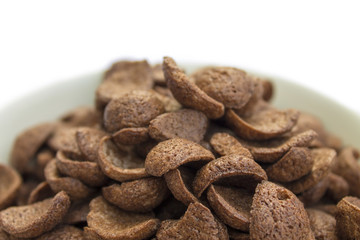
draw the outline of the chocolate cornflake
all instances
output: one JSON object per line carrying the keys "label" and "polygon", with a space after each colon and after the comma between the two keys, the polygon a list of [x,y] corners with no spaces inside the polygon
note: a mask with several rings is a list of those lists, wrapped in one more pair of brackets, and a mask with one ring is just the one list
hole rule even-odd
{"label": "chocolate cornflake", "polygon": [[66,193],[62,191],[57,194],[54,198],[45,200],[29,205],[17,207],[11,207],[7,209],[0,212],[0,225],[3,230],[13,236],[20,238],[29,238],[36,237],[50,230],[56,226],[60,222],[67,212],[70,206],[70,198]]}
{"label": "chocolate cornflake", "polygon": [[0,165],[0,239],[9,240],[26,239],[123,240],[164,239],[224,240],[319,239],[359,239],[360,205],[360,178],[359,151],[351,146],[344,146],[341,139],[327,131],[323,123],[314,115],[294,109],[278,109],[270,104],[276,90],[270,79],[257,76],[238,68],[222,66],[204,67],[188,74],[170,57],[164,57],[162,64],[150,65],[146,60],[138,61],[121,60],[113,64],[104,74],[95,94],[95,106],[75,107],[55,121],[36,125],[19,134],[14,143],[9,161],[11,166]]}

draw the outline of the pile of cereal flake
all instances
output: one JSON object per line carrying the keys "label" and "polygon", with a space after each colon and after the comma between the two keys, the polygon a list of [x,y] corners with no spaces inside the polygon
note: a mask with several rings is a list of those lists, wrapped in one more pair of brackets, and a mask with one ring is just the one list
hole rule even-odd
{"label": "pile of cereal flake", "polygon": [[145,61],[120,61],[115,63],[105,73],[97,89],[95,106],[77,108],[61,117],[57,122],[39,124],[25,131],[16,138],[10,158],[10,166],[0,164],[0,239],[102,239],[107,240],[130,239],[202,239],[206,240],[225,239],[360,239],[360,167],[357,161],[359,153],[356,149],[343,145],[340,139],[326,131],[320,120],[313,116],[294,109],[280,110],[269,104],[273,94],[273,86],[271,81],[254,76],[236,68],[228,67],[206,67],[188,75],[169,57],[165,57],[162,64],[151,66]]}

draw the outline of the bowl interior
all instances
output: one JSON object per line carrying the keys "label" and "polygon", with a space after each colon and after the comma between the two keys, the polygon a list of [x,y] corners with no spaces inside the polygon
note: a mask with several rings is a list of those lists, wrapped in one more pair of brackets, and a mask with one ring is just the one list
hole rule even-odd
{"label": "bowl interior", "polygon": [[[17,135],[26,128],[41,122],[50,121],[54,120],[65,112],[78,106],[91,105],[94,103],[94,96],[95,90],[101,80],[102,72],[98,72],[56,83],[27,95],[0,110],[0,130],[1,134],[0,141],[0,162],[6,163],[14,140]],[[360,117],[356,114],[332,100],[304,87],[288,81],[283,80],[279,78],[266,76],[274,82],[275,86],[275,96],[273,100],[274,105],[282,109],[289,108],[294,108],[314,114],[322,119],[327,129],[343,139],[344,143],[360,148]],[[182,67],[189,73],[200,66],[191,64],[190,65],[183,64]],[[255,74],[262,76],[262,74]]]}

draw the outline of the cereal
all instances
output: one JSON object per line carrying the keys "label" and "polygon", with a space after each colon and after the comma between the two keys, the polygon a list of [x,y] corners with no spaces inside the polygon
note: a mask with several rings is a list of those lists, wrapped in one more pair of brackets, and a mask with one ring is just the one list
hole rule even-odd
{"label": "cereal", "polygon": [[40,183],[30,192],[28,199],[27,204],[31,204],[35,203],[39,201],[46,200],[44,199],[53,197],[54,193],[50,187],[49,183],[45,181]]}
{"label": "cereal", "polygon": [[207,198],[212,208],[215,212],[218,217],[226,224],[236,229],[247,232],[249,231],[250,217],[250,209],[251,207],[253,194],[247,190],[239,188],[221,186],[211,185],[210,186],[207,193]]}
{"label": "cereal", "polygon": [[41,146],[45,143],[47,139],[54,130],[55,125],[51,123],[45,123],[33,127],[28,129],[19,135],[14,142],[13,147],[10,158],[10,163],[15,169],[21,173],[25,172],[27,166]]}
{"label": "cereal", "polygon": [[311,230],[309,219],[303,205],[292,192],[271,182],[265,181],[257,185],[251,208],[250,229],[250,239],[265,239],[269,240],[274,239],[305,239],[303,240],[315,239]]}
{"label": "cereal", "polygon": [[310,153],[310,150],[306,148],[292,147],[281,159],[267,168],[266,167],[266,172],[269,179],[273,181],[284,182],[290,182],[298,179],[304,176],[311,171],[314,161]]}
{"label": "cereal", "polygon": [[74,159],[80,159],[82,158],[82,154],[78,146],[77,142],[76,135],[78,129],[79,128],[75,127],[59,126],[55,131],[51,138],[48,140],[48,144],[53,150],[57,151],[61,150],[62,151],[70,157]]}
{"label": "cereal", "polygon": [[96,162],[98,162],[98,154],[99,144],[102,138],[107,135],[107,133],[98,129],[90,128],[82,127],[84,128],[78,128],[76,132],[76,138],[77,144],[84,157],[87,161]]}
{"label": "cereal", "polygon": [[158,144],[158,142],[152,139],[149,139],[149,140],[143,143],[135,145],[134,150],[139,156],[145,159],[147,155],[152,149],[153,148]]}
{"label": "cereal", "polygon": [[222,156],[233,154],[236,154],[243,155],[249,158],[253,158],[253,157],[249,150],[242,145],[236,138],[227,133],[223,132],[219,133],[216,133],[211,137],[210,142],[211,145],[218,154]]}
{"label": "cereal", "polygon": [[37,238],[35,239],[38,240],[56,240],[60,239],[67,240],[85,240],[84,234],[83,231],[78,228],[68,225],[63,225],[54,229],[50,232],[44,234]]}
{"label": "cereal", "polygon": [[110,137],[105,137],[101,140],[98,155],[99,153],[99,165],[104,174],[113,179],[121,182],[126,181],[138,179],[149,176],[149,174],[145,170],[145,164],[144,160],[134,155],[134,153],[130,150],[125,149],[121,149],[113,143]]}
{"label": "cereal", "polygon": [[240,109],[249,101],[253,93],[254,85],[252,79],[247,76],[246,72],[236,68],[228,67],[206,67],[208,68],[203,68],[195,72],[191,76],[194,80],[196,85],[209,96],[218,101],[224,104],[226,108]]}
{"label": "cereal", "polygon": [[37,155],[36,154],[37,165],[43,168],[44,167],[48,164],[47,163],[51,161],[54,157],[54,152],[49,149],[45,148],[45,149],[39,151]]}
{"label": "cereal", "polygon": [[240,116],[244,117],[248,117],[260,109],[264,107],[268,107],[269,105],[265,103],[264,99],[263,98],[265,91],[263,83],[262,85],[262,81],[259,77],[253,76],[248,74],[247,78],[250,78],[253,83],[254,86],[253,93],[248,101],[245,106],[244,106],[240,109],[233,109],[235,113],[236,113]]}
{"label": "cereal", "polygon": [[214,151],[211,145],[208,141],[204,140],[201,140],[199,143],[201,146],[210,151],[214,153]]}
{"label": "cereal", "polygon": [[240,232],[240,231],[234,229],[228,228],[229,239],[232,240],[250,240],[250,236],[249,233]]}
{"label": "cereal", "polygon": [[116,144],[125,145],[132,145],[139,144],[145,142],[149,140],[149,132],[148,128],[142,127],[138,127],[136,128],[124,128],[117,132],[112,135],[113,139],[113,140]]}
{"label": "cereal", "polygon": [[225,116],[227,124],[235,131],[237,135],[245,139],[252,140],[265,140],[273,138],[278,137],[287,132],[289,132],[296,123],[299,113],[297,110],[289,109],[291,110],[282,111],[270,108],[259,111],[255,113],[249,117],[241,117],[234,112],[234,111],[230,109],[226,112]]}
{"label": "cereal", "polygon": [[[37,176],[38,179],[42,180],[46,179],[44,177],[44,169],[47,164],[55,157],[55,155],[53,151],[47,148],[44,148],[37,153],[36,158],[36,163],[32,166],[34,166],[34,168],[32,172]],[[31,171],[30,171],[29,170],[26,172],[31,173]]]}
{"label": "cereal", "polygon": [[155,87],[153,92],[159,100],[163,103],[165,110],[165,112],[171,112],[179,110],[183,107],[182,106],[173,96],[170,90],[167,88],[157,86]]}
{"label": "cereal", "polygon": [[3,230],[12,235],[19,238],[30,238],[39,236],[44,233],[54,228],[60,222],[67,212],[70,205],[70,200],[68,196],[65,192],[59,192],[55,197],[51,199],[47,199],[43,201],[30,205],[18,207],[12,207],[7,209],[0,212],[0,225]]}
{"label": "cereal", "polygon": [[337,151],[341,149],[342,145],[342,144],[341,140],[326,131],[321,121],[316,117],[308,113],[306,113],[302,112],[295,127],[294,126],[293,132],[296,133],[302,132],[311,129],[317,132],[318,136],[311,144],[312,147],[326,147],[333,148]]}
{"label": "cereal", "polygon": [[166,220],[162,222],[160,227],[156,235],[157,240],[170,239],[201,239],[216,240],[229,239],[228,234],[225,226],[221,223],[214,217],[209,209],[200,203],[191,203],[183,217],[179,220]]}
{"label": "cereal", "polygon": [[115,63],[104,74],[101,82],[96,91],[95,106],[77,107],[61,116],[57,121],[38,125],[28,129],[16,138],[9,161],[14,169],[0,164],[0,239],[8,240],[29,239],[129,240],[144,239],[159,240],[166,239],[230,239],[234,240],[277,239],[359,239],[360,200],[352,196],[360,197],[360,166],[357,161],[360,156],[360,152],[350,146],[344,147],[341,139],[327,131],[321,121],[313,115],[293,109],[280,110],[271,105],[270,101],[274,94],[274,87],[270,80],[253,75],[232,67],[205,67],[187,75],[170,57],[164,57],[163,63],[151,66],[145,61],[120,61]]}
{"label": "cereal", "polygon": [[0,239],[3,240],[10,240],[10,238],[7,233],[3,231],[0,229]]}
{"label": "cereal", "polygon": [[319,204],[313,207],[314,208],[318,210],[322,211],[330,215],[335,217],[335,216],[337,212],[337,206],[334,204]]}
{"label": "cereal", "polygon": [[305,191],[298,196],[299,199],[303,202],[305,206],[313,205],[319,202],[323,197],[328,189],[329,185],[330,185],[329,178],[328,176],[320,181],[315,185],[311,188]]}
{"label": "cereal", "polygon": [[263,93],[262,97],[266,102],[267,100],[267,102],[271,100],[271,99],[274,94],[274,89],[273,85],[271,81],[264,79],[266,80],[262,80],[261,82],[263,89]]}
{"label": "cereal", "polygon": [[152,138],[159,141],[162,141],[173,138],[182,138],[187,139],[194,142],[199,142],[203,139],[207,129],[208,125],[208,120],[206,116],[202,113],[195,110],[187,109],[183,109],[175,112],[165,113],[158,116],[150,122],[149,129],[149,133]]}
{"label": "cereal", "polygon": [[163,65],[163,69],[168,88],[170,89],[172,93],[176,100],[184,106],[190,108],[203,112],[208,118],[213,119],[221,118],[224,114],[224,105],[221,103],[210,97],[198,87],[193,83],[189,79],[187,75],[178,67],[173,59],[169,57],[164,57]]}
{"label": "cereal", "polygon": [[359,157],[358,152],[354,149],[350,147],[346,147],[340,151],[339,155],[335,163],[333,170],[334,173],[342,177],[348,182],[349,188],[349,194],[358,197],[360,197],[360,168],[359,164],[357,160]]}
{"label": "cereal", "polygon": [[146,60],[140,61],[119,61],[113,64],[110,69],[105,72],[103,81],[113,81],[119,83],[123,83],[124,85],[128,84],[135,84],[141,86],[146,85],[148,89],[152,88],[153,83],[151,75],[152,71],[150,66]]}
{"label": "cereal", "polygon": [[250,150],[256,161],[261,162],[268,163],[272,163],[278,160],[287,152],[288,152],[291,147],[307,147],[310,143],[317,135],[313,130],[309,130],[302,133],[295,135],[291,137],[284,137],[266,141],[267,142],[256,143],[258,142],[242,142],[243,145]]}
{"label": "cereal", "polygon": [[12,167],[1,164],[0,165],[0,210],[4,209],[11,205],[14,201],[16,197],[18,191],[22,183],[22,179],[21,177]]}
{"label": "cereal", "polygon": [[122,85],[113,81],[106,81],[101,83],[98,87],[96,91],[96,108],[99,112],[103,112],[107,104],[113,99],[115,99],[124,95],[125,94],[137,89],[137,85],[129,83],[130,84]]}
{"label": "cereal", "polygon": [[88,227],[84,227],[84,235],[86,240],[103,240],[103,238],[102,238],[96,233],[94,229]]}
{"label": "cereal", "polygon": [[82,161],[72,160],[67,157],[62,151],[58,151],[56,157],[56,166],[59,172],[64,175],[77,179],[89,186],[94,186],[92,187],[101,186],[106,182],[107,178],[101,170],[99,166],[96,162]]}
{"label": "cereal", "polygon": [[[155,86],[153,89],[155,93],[174,99],[176,101],[172,93],[169,88],[166,87],[168,86]],[[180,106],[181,108],[181,105]]]}
{"label": "cereal", "polygon": [[87,217],[88,227],[94,231],[94,233],[103,239],[107,240],[116,239],[139,240],[145,239],[151,237],[156,231],[160,223],[158,219],[155,219],[152,213],[134,213],[126,212],[116,207],[109,204],[101,197],[97,197],[90,202],[90,211]]}
{"label": "cereal", "polygon": [[360,222],[360,200],[359,198],[347,196],[340,201],[337,205],[337,212],[335,217],[336,219],[336,228],[338,236],[345,240],[348,239],[360,239],[360,231],[358,223]]}
{"label": "cereal", "polygon": [[75,109],[74,109],[60,117],[60,121],[65,124],[74,127],[87,126],[91,127],[96,125],[97,124],[100,117],[98,113],[93,107],[79,107]]}
{"label": "cereal", "polygon": [[171,219],[178,219],[182,216],[183,216],[187,209],[187,206],[173,197],[172,196],[166,200],[156,209],[155,208],[156,217],[162,221],[164,220]]}
{"label": "cereal", "polygon": [[337,240],[338,238],[336,234],[336,221],[334,217],[324,212],[314,209],[306,209],[310,221],[310,225],[315,237],[315,239]]}
{"label": "cereal", "polygon": [[150,65],[145,61],[120,61],[113,64],[111,68],[104,74],[104,79],[96,91],[96,108],[99,110],[103,110],[109,101],[110,102],[112,99],[117,98],[126,93],[136,89],[147,90],[152,88],[153,84],[152,74]]}
{"label": "cereal", "polygon": [[168,187],[171,192],[176,199],[180,201],[187,206],[191,203],[200,201],[194,196],[192,192],[192,188],[191,184],[195,176],[195,174],[191,169],[184,167],[180,167],[178,168],[170,171],[166,173],[165,173],[164,177],[166,181]]}
{"label": "cereal", "polygon": [[132,127],[146,127],[152,119],[159,115],[165,111],[164,106],[160,100],[153,94],[150,92],[137,90],[126,94],[118,98],[111,100],[105,109],[104,116],[104,124],[107,131],[111,132],[115,132],[123,128]]}
{"label": "cereal", "polygon": [[67,213],[64,217],[63,219],[63,223],[68,224],[75,224],[82,223],[87,221],[87,216],[90,210],[89,205],[89,199],[84,199],[86,200],[75,201],[77,202],[72,202],[72,203]]}
{"label": "cereal", "polygon": [[91,188],[87,186],[77,179],[69,177],[61,177],[59,172],[56,166],[56,160],[52,160],[46,167],[44,171],[46,180],[49,184],[51,189],[56,193],[63,191],[65,191],[73,200],[85,198],[87,197],[95,191]]}
{"label": "cereal", "polygon": [[210,184],[222,180],[227,180],[226,183],[231,184],[237,186],[241,186],[254,187],[258,183],[264,180],[268,180],[265,171],[253,160],[242,155],[232,154],[217,159],[210,162],[200,169],[197,173],[193,183],[193,189],[196,197],[200,197],[201,195],[206,189]]}
{"label": "cereal", "polygon": [[328,177],[329,185],[327,191],[328,196],[337,202],[341,200],[344,197],[348,195],[349,195],[349,191],[350,187],[349,185],[344,178],[335,174],[331,173],[330,173]]}
{"label": "cereal", "polygon": [[152,77],[155,84],[163,86],[167,84],[166,83],[163,71],[162,70],[162,64],[157,64],[153,66],[152,67]]}
{"label": "cereal", "polygon": [[148,212],[159,206],[168,195],[169,191],[163,178],[150,177],[123,183],[121,185],[117,184],[113,184],[107,187],[103,187],[102,190],[103,197],[109,202],[117,206],[122,209],[127,211],[138,212]]}
{"label": "cereal", "polygon": [[303,192],[311,188],[327,176],[330,172],[336,153],[333,149],[325,148],[315,149],[311,150],[311,154],[313,159],[314,159],[314,163],[310,173],[307,175],[295,181],[284,184],[286,187],[296,194]]}
{"label": "cereal", "polygon": [[39,181],[34,179],[29,178],[24,180],[17,192],[16,199],[16,205],[19,206],[26,205],[30,194],[34,188],[38,185]]}
{"label": "cereal", "polygon": [[186,163],[201,161],[210,161],[214,159],[214,157],[212,153],[201,146],[200,145],[185,139],[178,138],[174,138],[160,143],[153,148],[148,154],[146,158],[145,163],[146,172],[151,175],[160,177],[167,172],[176,168]]}

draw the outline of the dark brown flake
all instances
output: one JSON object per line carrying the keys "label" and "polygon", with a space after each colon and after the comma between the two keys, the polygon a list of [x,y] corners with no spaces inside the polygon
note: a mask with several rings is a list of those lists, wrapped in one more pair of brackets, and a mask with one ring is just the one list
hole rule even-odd
{"label": "dark brown flake", "polygon": [[288,152],[291,147],[305,147],[309,146],[311,141],[317,136],[316,132],[312,130],[309,130],[302,133],[295,135],[291,137],[283,137],[263,142],[247,142],[245,141],[241,142],[243,146],[249,149],[253,156],[256,161],[266,163],[272,163],[278,160],[287,152]]}
{"label": "dark brown flake", "polygon": [[102,193],[104,198],[111,203],[126,211],[139,212],[148,212],[152,210],[156,207],[160,205],[163,201],[169,195],[169,191],[163,178],[150,177],[119,184],[113,184],[109,186],[102,188]]}
{"label": "dark brown flake", "polygon": [[235,186],[245,186],[249,188],[254,188],[257,184],[263,180],[268,180],[265,171],[254,160],[241,155],[236,154],[232,154],[219,158],[208,163],[200,169],[197,173],[193,183],[193,189],[195,196],[200,197],[201,195],[206,189],[211,184],[215,182],[222,181],[226,183]]}
{"label": "dark brown flake", "polygon": [[158,85],[165,86],[166,84],[165,78],[164,75],[162,68],[162,64],[157,64],[153,66],[152,67],[152,76],[154,83]]}
{"label": "dark brown flake", "polygon": [[149,132],[148,128],[144,127],[138,127],[134,128],[124,128],[120,130],[112,135],[113,139],[113,140],[116,144],[125,145],[131,145],[140,144],[149,140]]}
{"label": "dark brown flake", "polygon": [[49,183],[45,181],[40,183],[31,191],[31,192],[28,199],[27,204],[31,204],[35,203],[39,201],[46,200],[44,199],[50,198],[54,196],[54,193],[50,187]]}
{"label": "dark brown flake", "polygon": [[159,115],[165,111],[164,106],[160,100],[151,92],[145,91],[136,90],[126,94],[118,98],[111,100],[105,109],[104,116],[104,123],[105,127],[108,131],[113,133],[123,128],[132,127],[146,127],[152,119]]}
{"label": "dark brown flake", "polygon": [[214,159],[213,154],[198,144],[188,140],[179,138],[175,138],[160,143],[153,148],[152,148],[146,158],[145,163],[146,172],[151,175],[160,177],[164,174],[169,171],[177,168],[182,165],[186,163],[201,161],[210,161]]}
{"label": "dark brown flake", "polygon": [[67,225],[61,225],[57,227],[50,232],[46,233],[35,239],[36,240],[60,240],[58,239],[67,240],[84,240],[86,239],[82,230],[73,226]]}
{"label": "dark brown flake", "polygon": [[167,86],[171,91],[176,100],[184,106],[190,108],[203,112],[208,118],[213,119],[221,118],[224,114],[224,105],[221,103],[210,97],[192,82],[190,80],[188,76],[180,69],[172,58],[168,57],[164,57],[163,66],[164,75],[166,80]]}
{"label": "dark brown flake", "polygon": [[252,201],[253,193],[252,193],[245,189],[230,187],[211,185],[210,186],[207,193],[207,198],[212,208],[215,212],[218,217],[226,224],[236,229],[247,232],[249,231],[250,217],[250,212]]}
{"label": "dark brown flake", "polygon": [[55,152],[60,150],[62,151],[69,156],[74,159],[82,159],[82,153],[79,148],[77,142],[76,135],[77,131],[79,128],[77,127],[59,126],[55,131],[52,137],[48,140],[48,144]]}
{"label": "dark brown flake", "polygon": [[126,181],[138,179],[149,176],[149,175],[145,170],[145,163],[143,159],[135,155],[133,149],[120,148],[112,142],[111,137],[105,137],[100,141],[99,156],[99,165],[104,174],[110,178],[121,182]]}
{"label": "dark brown flake", "polygon": [[349,196],[342,199],[337,205],[336,222],[336,226],[337,234],[341,239],[348,240],[360,239],[360,231],[359,227],[360,217],[360,199],[356,197],[351,197]]}
{"label": "dark brown flake", "polygon": [[195,176],[195,174],[192,169],[184,167],[180,167],[177,169],[175,169],[165,173],[164,177],[167,185],[169,189],[175,198],[183,203],[187,206],[191,203],[200,201],[193,195],[192,190],[192,182]]}
{"label": "dark brown flake", "polygon": [[22,179],[20,175],[12,167],[1,164],[0,165],[0,210],[1,210],[11,205],[14,201],[17,195],[17,193],[22,183]]}
{"label": "dark brown flake", "polygon": [[328,176],[320,181],[315,185],[311,188],[305,191],[298,196],[299,199],[303,202],[305,206],[310,206],[315,204],[319,202],[324,196],[330,184]]}
{"label": "dark brown flake", "polygon": [[160,224],[159,220],[154,218],[153,213],[133,213],[124,211],[114,206],[107,203],[103,197],[97,197],[90,202],[90,211],[87,218],[88,227],[92,229],[95,234],[106,240],[122,239],[131,240],[140,240],[148,238],[152,236],[156,231]]}
{"label": "dark brown flake", "polygon": [[308,148],[292,147],[281,159],[267,168],[266,167],[266,172],[269,179],[273,181],[284,182],[290,182],[298,179],[304,176],[310,172],[312,168],[314,161]]}
{"label": "dark brown flake", "polygon": [[333,173],[330,173],[328,177],[329,185],[327,191],[327,195],[336,202],[340,201],[342,198],[348,195],[349,195],[349,190],[350,188],[348,182],[342,177]]}
{"label": "dark brown flake", "polygon": [[228,109],[225,115],[227,124],[234,130],[236,134],[242,138],[250,140],[265,140],[281,136],[285,133],[290,131],[295,124],[299,115],[299,111],[292,109],[282,111],[270,108],[259,111],[255,113],[249,117],[241,117],[232,110]]}
{"label": "dark brown flake", "polygon": [[153,84],[152,73],[150,65],[145,61],[121,61],[114,63],[108,71],[104,75],[104,79],[96,91],[96,106],[98,110],[102,111],[108,103],[113,99],[120,97],[124,94],[136,89],[141,90],[148,90],[152,88]]}
{"label": "dark brown flake", "polygon": [[41,146],[45,143],[47,139],[51,134],[53,132],[55,125],[51,123],[43,123],[45,124],[40,124],[30,128],[26,130],[19,135],[17,137],[13,145],[13,146],[10,158],[10,163],[15,169],[21,173],[24,173],[29,163],[35,155]]}
{"label": "dark brown flake", "polygon": [[249,101],[253,93],[254,88],[254,84],[251,78],[248,77],[245,71],[236,68],[230,67],[206,67],[198,70],[190,76],[194,79],[196,85],[207,94],[207,95],[220,102],[223,103],[226,108],[240,109]]}
{"label": "dark brown flake", "polygon": [[210,138],[210,143],[213,148],[219,155],[223,156],[232,154],[236,154],[243,155],[249,158],[253,158],[253,157],[249,150],[242,145],[236,138],[227,133],[223,132],[218,132],[220,133],[216,133]]}
{"label": "dark brown flake", "polygon": [[315,239],[311,230],[309,219],[301,201],[290,191],[273,183],[266,181],[264,181],[257,186],[251,207],[250,230],[250,239],[265,239],[269,240],[276,239],[301,240],[306,240]]}
{"label": "dark brown flake", "polygon": [[65,153],[61,151],[58,151],[56,157],[56,166],[59,172],[64,175],[77,179],[89,186],[97,187],[95,186],[102,186],[106,182],[107,178],[101,170],[99,166],[96,162],[84,161],[73,160],[67,157]]}
{"label": "dark brown flake", "polygon": [[358,153],[354,148],[350,147],[346,147],[340,151],[339,155],[335,162],[335,164],[333,168],[333,172],[338,175],[342,177],[346,180],[349,185],[349,194],[357,197],[360,197],[360,168],[359,164],[357,160],[359,157]]}
{"label": "dark brown flake", "polygon": [[183,109],[175,112],[165,113],[158,116],[150,122],[149,129],[149,133],[152,138],[158,141],[162,141],[173,138],[182,138],[187,139],[194,142],[199,142],[203,139],[207,129],[208,125],[208,120],[206,116],[202,113],[195,110],[187,109]]}
{"label": "dark brown flake", "polygon": [[229,238],[226,227],[214,217],[209,209],[200,203],[191,203],[188,208],[183,217],[179,220],[166,220],[162,222],[160,227],[156,235],[157,240],[184,239],[196,239],[219,240],[225,240]]}
{"label": "dark brown flake", "polygon": [[45,200],[31,205],[16,207],[12,207],[7,209],[0,212],[0,225],[3,230],[12,235],[16,237],[23,238],[29,238],[36,237],[54,228],[60,222],[67,212],[70,206],[70,200],[68,195],[64,192],[59,192],[54,198]]}
{"label": "dark brown flake", "polygon": [[315,237],[315,239],[334,240],[338,240],[338,238],[336,234],[336,221],[334,217],[322,211],[315,209],[313,209],[309,208],[311,209],[306,209],[310,221],[310,225]]}
{"label": "dark brown flake", "polygon": [[92,107],[82,106],[84,107],[79,107],[74,109],[60,117],[60,121],[65,124],[71,126],[76,127],[87,126],[91,127],[97,125],[99,122],[100,117],[98,112]]}
{"label": "dark brown flake", "polygon": [[335,150],[327,148],[320,148],[311,150],[311,154],[313,159],[314,159],[314,163],[310,173],[299,179],[295,181],[283,184],[296,194],[306,191],[314,186],[323,179],[327,177],[330,172],[332,166],[335,158],[336,154]]}
{"label": "dark brown flake", "polygon": [[49,184],[52,190],[56,193],[63,191],[65,191],[73,200],[82,199],[87,197],[91,195],[94,191],[94,189],[87,186],[77,179],[69,177],[62,177],[59,172],[56,166],[56,160],[52,160],[46,167],[44,171],[45,171],[45,176],[46,180]]}
{"label": "dark brown flake", "polygon": [[98,161],[98,155],[99,145],[102,138],[107,135],[107,133],[103,131],[93,128],[88,128],[84,127],[82,128],[78,128],[76,132],[76,138],[77,144],[84,157],[87,161],[96,162]]}

